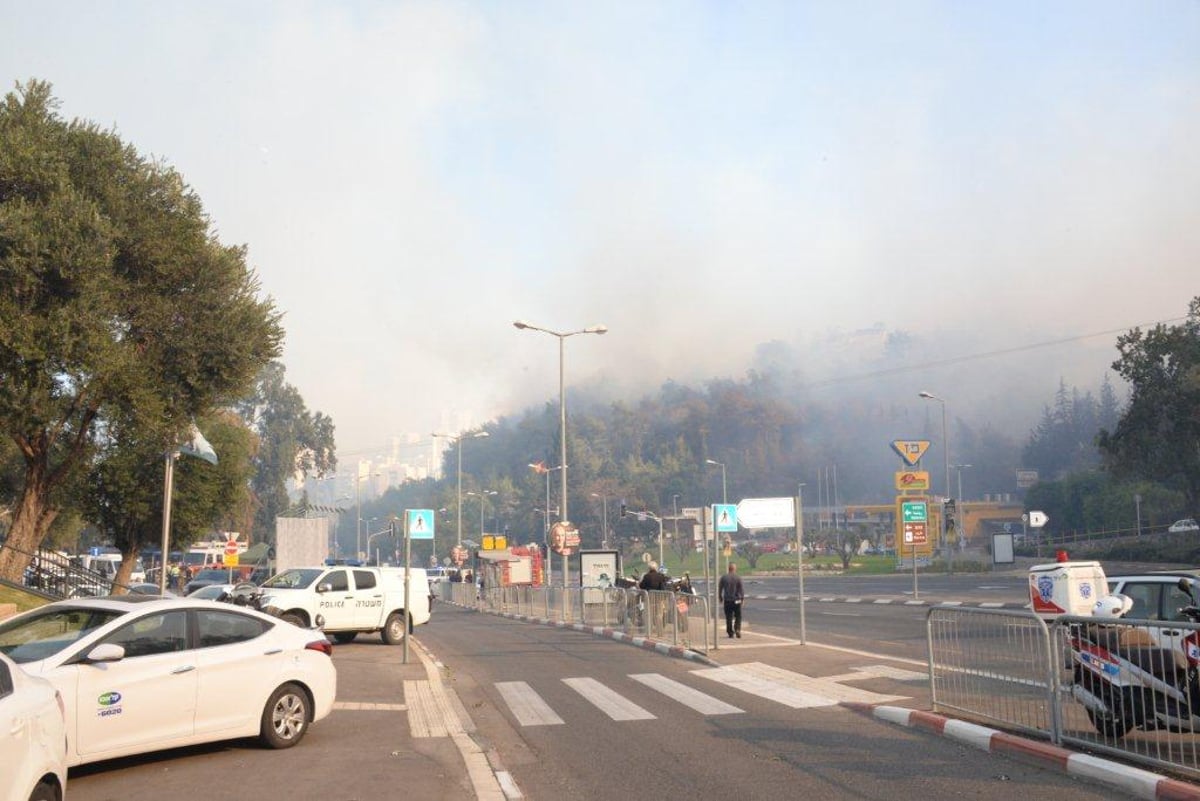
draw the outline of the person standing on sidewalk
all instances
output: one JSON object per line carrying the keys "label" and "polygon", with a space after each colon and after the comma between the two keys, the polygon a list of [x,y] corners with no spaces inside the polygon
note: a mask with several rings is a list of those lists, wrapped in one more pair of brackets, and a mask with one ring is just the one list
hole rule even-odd
{"label": "person standing on sidewalk", "polygon": [[718,593],[719,599],[723,604],[728,638],[741,637],[742,605],[744,598],[744,591],[742,581],[736,572],[736,563],[730,562],[728,566],[728,571],[719,581]]}

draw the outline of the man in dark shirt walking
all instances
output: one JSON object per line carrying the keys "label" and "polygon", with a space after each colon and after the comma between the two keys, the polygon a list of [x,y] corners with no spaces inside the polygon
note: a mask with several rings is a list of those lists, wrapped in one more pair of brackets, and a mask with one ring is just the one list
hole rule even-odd
{"label": "man in dark shirt walking", "polygon": [[730,561],[727,574],[720,578],[718,590],[719,599],[723,604],[728,638],[741,637],[742,605],[744,594],[742,581],[736,572],[736,565]]}

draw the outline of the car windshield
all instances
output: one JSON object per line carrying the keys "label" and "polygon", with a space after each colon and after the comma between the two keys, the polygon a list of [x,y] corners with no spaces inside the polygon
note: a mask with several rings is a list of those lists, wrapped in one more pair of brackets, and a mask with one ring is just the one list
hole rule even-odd
{"label": "car windshield", "polygon": [[295,569],[287,570],[271,578],[263,584],[263,588],[286,589],[301,589],[308,588],[318,577],[324,573],[324,569],[308,568],[310,569]]}
{"label": "car windshield", "polygon": [[96,629],[125,614],[125,611],[93,608],[69,607],[54,607],[43,609],[29,615],[0,624],[0,651],[17,663],[34,662],[57,654]]}
{"label": "car windshield", "polygon": [[195,580],[218,581],[225,582],[228,578],[230,572],[226,569],[211,569],[199,571],[195,577]]}

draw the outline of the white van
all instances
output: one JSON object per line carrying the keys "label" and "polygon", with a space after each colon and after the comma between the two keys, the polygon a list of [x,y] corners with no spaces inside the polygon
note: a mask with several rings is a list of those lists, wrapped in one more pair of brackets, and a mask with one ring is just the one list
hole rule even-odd
{"label": "white van", "polygon": [[[99,574],[109,581],[113,581],[122,562],[122,557],[120,553],[101,553],[99,554],[85,554],[80,556],[80,566],[86,569]],[[139,557],[135,563],[129,578],[129,583],[146,583],[146,572],[142,561]]]}

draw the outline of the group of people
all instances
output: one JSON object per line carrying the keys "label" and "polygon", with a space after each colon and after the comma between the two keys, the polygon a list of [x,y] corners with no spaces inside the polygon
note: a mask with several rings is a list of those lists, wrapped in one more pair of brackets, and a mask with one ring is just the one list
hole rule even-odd
{"label": "group of people", "polygon": [[[741,577],[736,573],[736,564],[730,561],[726,574],[721,577],[718,584],[718,602],[722,603],[728,638],[741,638],[742,612],[744,597],[744,589]],[[642,576],[638,586],[641,590],[656,591],[670,590],[667,577],[659,571],[657,562],[651,561],[646,574]],[[689,576],[686,572],[675,591],[690,594],[694,593]]]}

